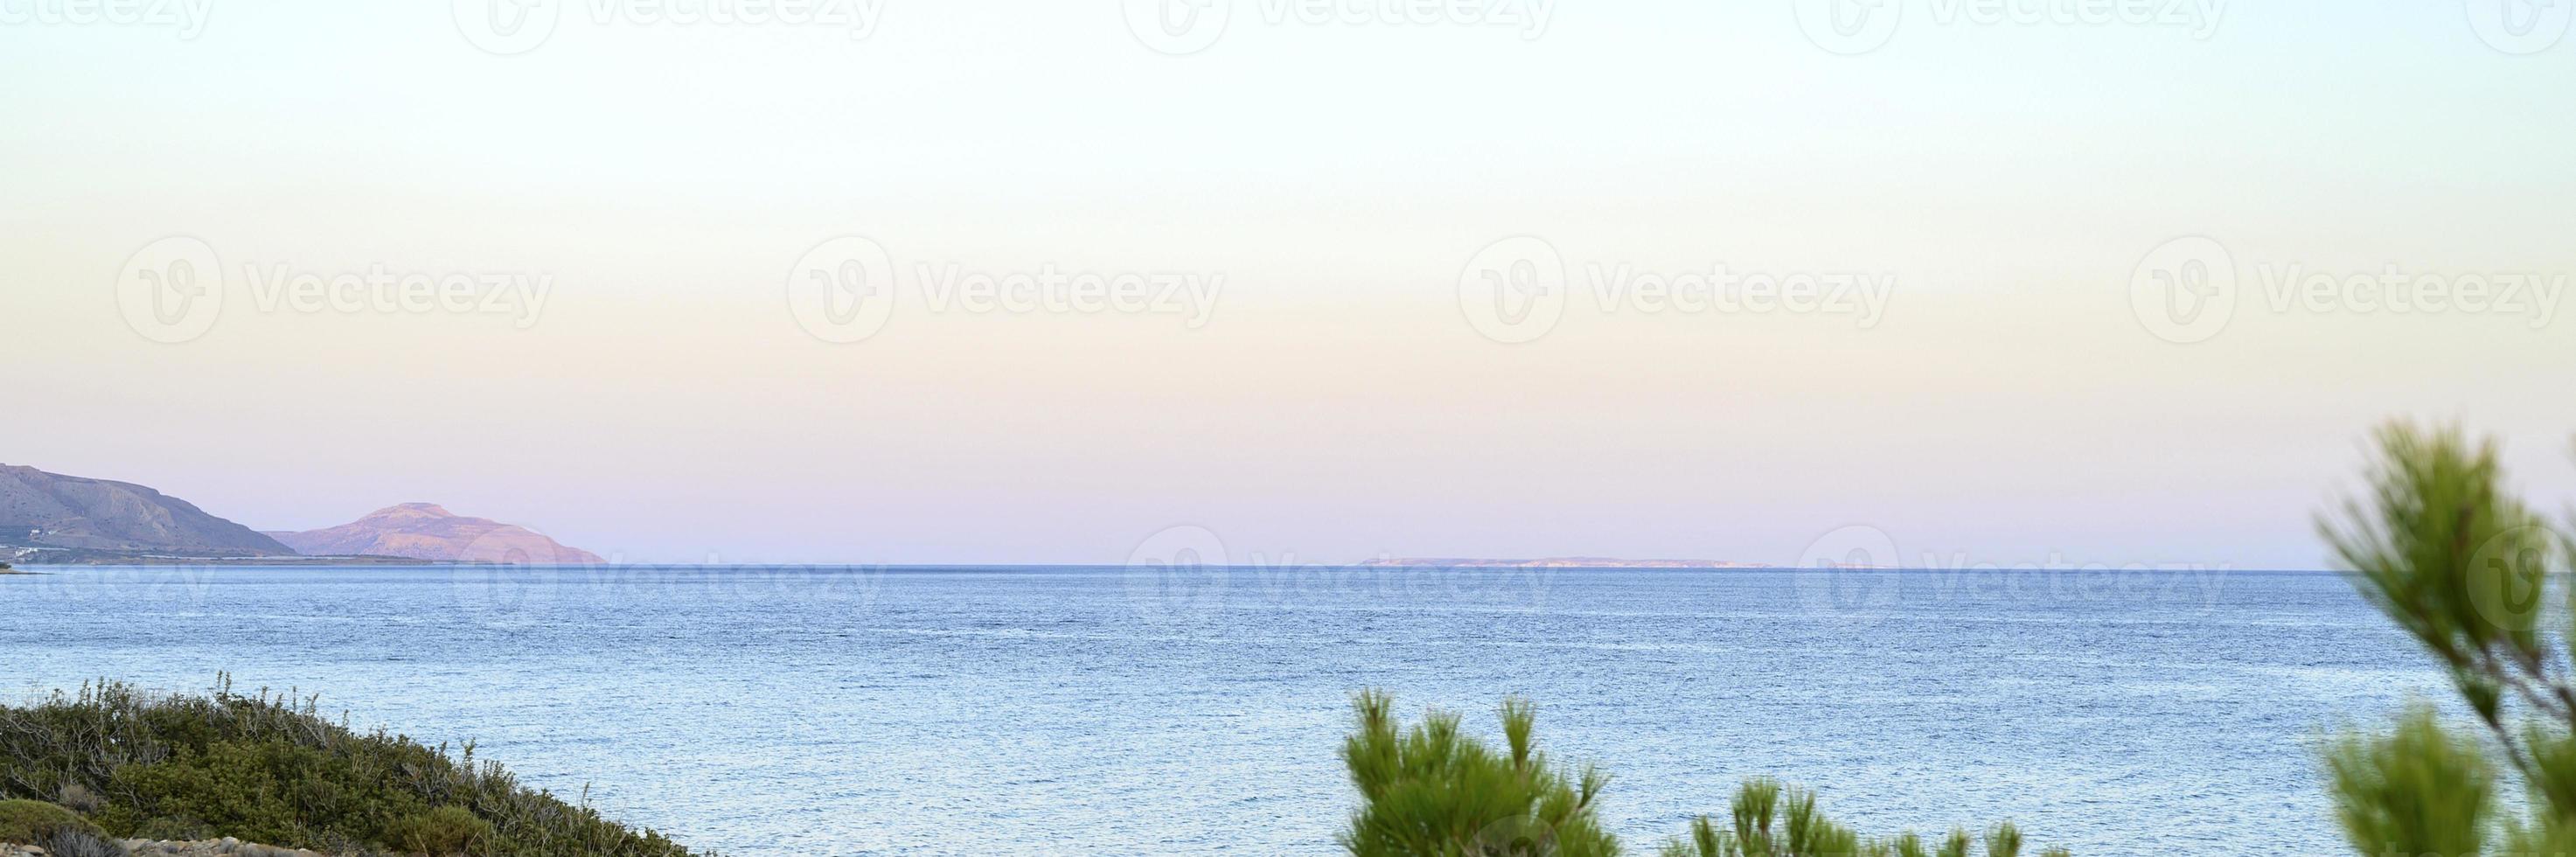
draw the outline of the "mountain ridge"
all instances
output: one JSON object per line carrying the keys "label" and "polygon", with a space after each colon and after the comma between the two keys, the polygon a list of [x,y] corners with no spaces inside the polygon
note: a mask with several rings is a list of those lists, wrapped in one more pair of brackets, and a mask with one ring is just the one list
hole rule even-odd
{"label": "mountain ridge", "polygon": [[211,514],[186,501],[139,484],[53,473],[28,466],[0,464],[0,544],[37,548],[122,552],[163,551],[201,552],[216,556],[293,556],[295,551],[277,540],[234,522]]}

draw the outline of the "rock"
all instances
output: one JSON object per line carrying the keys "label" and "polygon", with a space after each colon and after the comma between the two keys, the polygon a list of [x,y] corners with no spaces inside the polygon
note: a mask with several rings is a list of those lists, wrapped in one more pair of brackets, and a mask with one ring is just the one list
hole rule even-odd
{"label": "rock", "polygon": [[[179,841],[124,840],[118,843],[129,851],[135,857],[330,857],[317,852],[244,842],[232,836],[217,840]],[[0,857],[30,857],[1,850]]]}

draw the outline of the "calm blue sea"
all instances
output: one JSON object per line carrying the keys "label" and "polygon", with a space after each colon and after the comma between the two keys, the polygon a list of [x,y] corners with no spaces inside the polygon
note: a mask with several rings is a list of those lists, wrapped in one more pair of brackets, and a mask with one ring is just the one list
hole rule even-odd
{"label": "calm blue sea", "polygon": [[734,854],[1329,854],[1352,799],[1334,755],[1353,690],[1384,687],[1407,709],[1443,705],[1489,733],[1497,700],[1518,693],[1539,704],[1541,741],[1558,759],[1594,761],[1614,774],[1605,815],[1635,845],[1649,845],[1722,802],[1740,778],[1767,773],[1819,787],[1828,810],[1872,832],[2015,818],[2041,843],[2089,854],[2339,853],[2310,752],[2320,729],[2348,720],[2375,722],[2410,695],[2436,693],[2440,678],[2340,577],[2326,573],[1301,569],[908,569],[76,568],[0,581],[0,693],[20,699],[103,675],[176,691],[202,689],[227,670],[238,686],[320,692],[325,710],[434,742],[469,738],[534,784],[590,798],[612,816]]}

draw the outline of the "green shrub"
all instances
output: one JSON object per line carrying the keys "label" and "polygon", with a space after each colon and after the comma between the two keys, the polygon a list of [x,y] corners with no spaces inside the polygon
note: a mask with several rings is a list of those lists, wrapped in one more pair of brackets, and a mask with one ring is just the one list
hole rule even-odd
{"label": "green shrub", "polygon": [[2401,718],[2393,732],[2383,736],[2349,732],[2330,744],[2326,757],[2330,789],[2336,800],[2336,815],[2350,841],[2405,854],[2476,855],[2484,852],[2495,802],[2493,772],[2473,737],[2443,729],[2429,707],[2417,707]]}
{"label": "green shrub", "polygon": [[[1963,829],[1955,829],[1930,849],[1920,835],[1909,831],[1887,838],[1867,838],[1821,814],[1814,793],[1764,777],[1744,782],[1732,803],[1729,822],[1724,825],[1706,815],[1694,819],[1687,836],[1667,842],[1659,853],[1665,857],[1932,857],[1967,857],[1979,841]],[[2021,832],[2008,821],[1989,827],[1981,841],[1987,857],[2018,857],[2023,845]],[[2050,848],[2044,855],[2065,857],[2067,850]]]}
{"label": "green shrub", "polygon": [[42,801],[20,800],[0,800],[0,843],[25,844],[39,844],[50,838],[56,831],[67,829],[96,832],[96,828],[69,809]]}
{"label": "green shrub", "polygon": [[[2336,810],[2350,845],[2360,854],[2440,854],[2448,856],[2576,853],[2576,695],[2570,677],[2571,605],[2550,600],[2550,579],[2576,561],[2576,545],[2506,490],[2494,442],[2469,443],[2458,430],[2391,424],[2379,432],[2366,495],[2319,527],[2363,593],[2434,658],[2481,729],[2469,734],[2444,727],[2430,708],[2413,709],[2381,733],[2346,732],[2326,749],[2324,763]],[[2517,781],[2523,800],[2499,799],[2498,785]]]}
{"label": "green shrub", "polygon": [[[1508,701],[1500,709],[1506,747],[1499,751],[1461,732],[1457,716],[1433,710],[1409,730],[1399,729],[1390,713],[1391,700],[1383,693],[1365,692],[1356,699],[1357,728],[1345,741],[1342,756],[1363,802],[1339,840],[1354,857],[1592,857],[1622,854],[1622,844],[1600,826],[1593,809],[1609,778],[1590,767],[1570,774],[1551,766],[1533,743],[1534,712],[1526,702]],[[1964,830],[1955,831],[1934,851],[1926,851],[1922,838],[1909,832],[1886,840],[1866,838],[1821,814],[1815,794],[1768,779],[1755,779],[1739,788],[1725,823],[1704,815],[1694,820],[1686,836],[1666,843],[1660,853],[1666,857],[1931,857],[1968,857],[1974,841]],[[2021,832],[2006,822],[1989,828],[1982,842],[1989,857],[2019,857]]]}
{"label": "green shrub", "polygon": [[1617,842],[1593,818],[1592,803],[1608,780],[1589,768],[1571,777],[1552,769],[1532,745],[1533,712],[1526,703],[1505,702],[1501,713],[1509,752],[1499,753],[1461,732],[1457,716],[1434,711],[1410,730],[1400,731],[1390,712],[1391,698],[1379,693],[1362,693],[1355,703],[1360,727],[1345,740],[1342,757],[1365,802],[1340,840],[1357,857],[1405,857],[1409,855],[1487,855],[1587,857],[1618,854]]}
{"label": "green shrub", "polygon": [[426,812],[407,816],[388,826],[387,843],[404,851],[443,857],[473,853],[478,846],[492,838],[492,826],[461,806],[443,806]]}
{"label": "green shrub", "polygon": [[633,831],[542,791],[524,788],[500,765],[475,762],[470,742],[454,755],[395,734],[359,733],[320,718],[315,700],[267,694],[238,695],[222,680],[210,695],[148,696],[119,683],[99,683],[33,706],[0,708],[0,798],[36,798],[85,792],[98,808],[92,819],[108,832],[125,837],[164,839],[234,838],[343,855],[403,853],[576,857],[685,857],[691,852],[651,831]]}

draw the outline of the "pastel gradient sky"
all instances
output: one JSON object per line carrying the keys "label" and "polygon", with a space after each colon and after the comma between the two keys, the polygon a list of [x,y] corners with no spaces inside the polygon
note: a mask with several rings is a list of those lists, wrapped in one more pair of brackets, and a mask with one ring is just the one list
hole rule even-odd
{"label": "pastel gradient sky", "polygon": [[[2481,38],[2481,2],[2227,3],[2203,39],[2186,26],[1978,22],[1945,1],[1907,0],[1886,43],[1853,57],[1820,50],[1788,1],[1551,3],[1545,24],[1269,21],[1264,0],[1242,0],[1204,51],[1167,56],[1133,32],[1116,0],[883,1],[862,39],[849,26],[647,21],[567,4],[544,43],[509,57],[480,51],[447,4],[213,0],[198,24],[0,22],[0,321],[7,329],[0,462],[148,484],[260,529],[325,527],[404,500],[525,524],[622,562],[1120,562],[1166,527],[1206,526],[1237,561],[1341,562],[1392,555],[1693,557],[1793,563],[1824,533],[1855,523],[1887,532],[1905,560],[2318,567],[2310,515],[2349,483],[2367,427],[2392,414],[2454,420],[2503,437],[2520,480],[2554,509],[2576,493],[2576,308],[2426,312],[2272,300],[2265,279],[2286,272],[2567,277],[2576,265],[2576,35],[2539,42]],[[930,305],[915,271],[1222,274],[1210,314],[990,311]],[[1588,269],[1704,274],[1729,271],[1893,276],[1882,314],[1602,306]],[[534,315],[262,305],[261,277],[370,271],[520,275],[551,284]],[[799,259],[838,235],[877,241],[896,271],[884,326],[856,343],[818,339],[790,308]],[[1471,322],[1460,279],[1482,248],[1532,235],[1562,257],[1562,318],[1530,342],[1498,343]],[[2198,341],[2172,342],[2131,303],[2143,258],[2179,236],[2213,238],[2239,273],[2227,326]],[[199,240],[221,258],[221,311],[200,334],[158,342],[119,305],[137,253],[170,235]]]}

